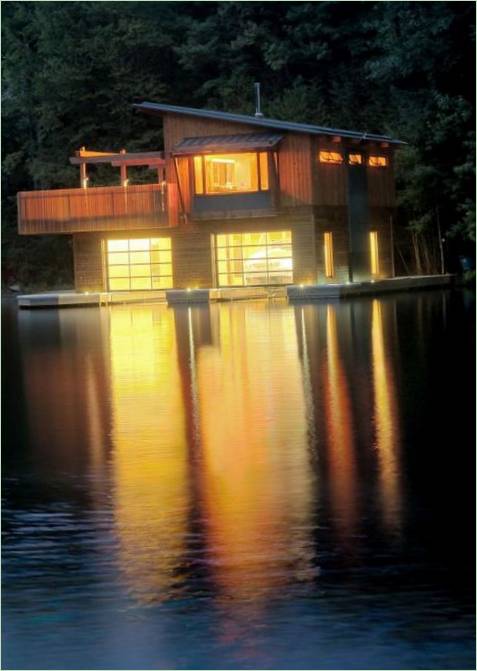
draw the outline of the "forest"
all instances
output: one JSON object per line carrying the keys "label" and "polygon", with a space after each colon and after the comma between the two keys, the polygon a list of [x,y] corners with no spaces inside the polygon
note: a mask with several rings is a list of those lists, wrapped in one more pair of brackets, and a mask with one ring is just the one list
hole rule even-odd
{"label": "forest", "polygon": [[[16,232],[16,192],[24,190],[78,186],[78,171],[67,160],[80,147],[117,151],[125,146],[129,151],[162,150],[161,123],[154,119],[133,114],[131,103],[136,99],[250,114],[254,112],[253,82],[261,82],[263,113],[270,117],[389,134],[408,143],[397,154],[398,213],[395,238],[402,272],[439,272],[439,239],[448,270],[457,271],[473,266],[475,254],[475,2],[235,2],[12,2],[2,3],[2,211],[2,286],[16,284],[21,287],[69,287],[73,280],[70,236],[18,236]],[[109,174],[97,171],[94,184],[111,183]]]}

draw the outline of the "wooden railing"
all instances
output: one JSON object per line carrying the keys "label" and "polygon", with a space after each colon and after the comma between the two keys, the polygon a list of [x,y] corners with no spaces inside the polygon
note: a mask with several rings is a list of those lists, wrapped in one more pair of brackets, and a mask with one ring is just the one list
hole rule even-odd
{"label": "wooden railing", "polygon": [[146,184],[123,187],[98,187],[25,192],[18,193],[18,229],[20,234],[45,234],[143,229],[168,226],[167,203],[165,185],[157,184]]}

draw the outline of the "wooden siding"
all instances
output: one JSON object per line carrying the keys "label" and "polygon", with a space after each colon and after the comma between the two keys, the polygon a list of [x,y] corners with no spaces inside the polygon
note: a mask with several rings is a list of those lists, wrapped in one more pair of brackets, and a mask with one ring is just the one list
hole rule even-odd
{"label": "wooden siding", "polygon": [[391,225],[392,209],[381,207],[370,208],[370,230],[378,232],[379,266],[380,271],[379,278],[394,277],[393,258],[393,246]]}
{"label": "wooden siding", "polygon": [[[331,142],[329,138],[312,138],[313,198],[313,204],[320,206],[347,206],[347,195],[348,167],[346,161],[347,153],[360,153],[363,157],[363,162],[366,166],[368,189],[368,201],[370,207],[395,207],[393,156],[392,150],[380,147],[378,143],[368,143],[364,144],[351,141]],[[319,163],[319,151],[333,151],[343,154],[344,160],[342,164],[333,164]],[[388,166],[381,168],[367,166],[367,160],[370,155],[378,155],[387,157],[389,162]]]}
{"label": "wooden siding", "polygon": [[343,143],[334,143],[328,138],[315,138],[312,138],[311,152],[312,154],[313,194],[313,203],[318,206],[332,206],[341,207],[347,205],[347,167],[345,161],[341,164],[333,164],[321,163],[319,160],[319,151],[332,151],[340,153],[344,155],[345,151],[345,147]]}
{"label": "wooden siding", "polygon": [[[284,139],[278,146],[279,168],[280,206],[285,207],[294,207],[312,204],[312,190],[311,141],[310,136],[303,134],[284,133]],[[186,137],[195,137],[257,132],[257,128],[249,125],[226,122],[215,120],[199,119],[173,114],[164,114],[164,138],[166,161],[166,175],[167,181],[177,185],[177,178],[176,169],[170,153],[177,143]],[[190,213],[190,196],[193,187],[191,178],[190,167],[183,163],[181,158],[177,165],[180,183],[186,214]],[[176,225],[178,221],[174,207],[170,207],[169,219],[170,225]],[[184,193],[189,189],[189,194]]]}
{"label": "wooden siding", "polygon": [[96,235],[86,233],[73,235],[74,270],[75,284],[75,288],[79,291],[104,291],[106,288],[105,283],[101,237]]}
{"label": "wooden siding", "polygon": [[[318,283],[344,283],[350,281],[349,268],[349,244],[348,221],[348,212],[346,207],[329,207],[324,206],[315,209],[316,237],[317,279]],[[334,276],[330,278],[325,277],[324,260],[324,232],[332,232],[333,246],[333,254]]]}
{"label": "wooden siding", "polygon": [[293,207],[312,204],[312,174],[311,151],[311,137],[304,134],[288,134],[280,144],[278,152],[280,199],[280,206],[285,207]]}
{"label": "wooden siding", "polygon": [[375,167],[367,167],[368,196],[370,207],[395,207],[395,185],[393,159],[389,154],[376,150],[376,152],[369,151],[370,154],[377,154],[386,156],[389,161],[389,165],[383,168]]}
{"label": "wooden siding", "polygon": [[144,228],[146,223],[148,227],[162,227],[167,226],[166,198],[161,184],[147,184],[124,187],[103,187],[49,190],[45,191],[20,192],[17,197],[18,207],[18,229],[20,234],[41,234],[91,232],[106,230],[132,230]]}

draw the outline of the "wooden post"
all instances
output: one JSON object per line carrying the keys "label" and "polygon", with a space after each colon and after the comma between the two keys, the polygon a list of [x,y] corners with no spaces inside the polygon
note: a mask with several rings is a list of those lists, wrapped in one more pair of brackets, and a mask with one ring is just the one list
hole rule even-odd
{"label": "wooden post", "polygon": [[[88,184],[87,166],[86,162],[80,164],[80,187],[83,188],[87,188]],[[85,151],[86,150],[85,146],[84,146],[80,148],[80,157],[81,155],[81,151]]]}
{"label": "wooden post", "polygon": [[445,274],[445,268],[444,255],[443,242],[440,224],[439,208],[436,206],[436,213],[437,229],[439,245],[440,257],[440,264],[441,274]]}
{"label": "wooden post", "polygon": [[[128,183],[127,172],[127,167],[125,164],[121,164],[120,167],[120,178],[121,186],[123,187],[127,187]],[[119,154],[126,154],[126,149],[121,149]]]}

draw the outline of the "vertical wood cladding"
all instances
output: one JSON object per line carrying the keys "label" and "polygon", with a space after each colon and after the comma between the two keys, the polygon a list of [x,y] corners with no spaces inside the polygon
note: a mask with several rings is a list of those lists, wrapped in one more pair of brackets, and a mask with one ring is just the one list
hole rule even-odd
{"label": "vertical wood cladding", "polygon": [[[105,291],[105,284],[101,237],[95,234],[73,234],[74,269],[75,285],[76,290],[81,291]],[[124,238],[125,234],[123,231],[122,235]]]}
{"label": "vertical wood cladding", "polygon": [[380,152],[380,155],[385,155],[388,159],[388,165],[385,167],[367,167],[367,175],[369,203],[371,207],[395,207],[395,193],[394,174],[393,157],[388,153]]}
{"label": "vertical wood cladding", "polygon": [[370,230],[376,231],[378,235],[379,263],[380,270],[379,275],[380,278],[392,277],[394,274],[393,261],[392,242],[391,219],[393,210],[390,208],[379,207],[370,208]]}
{"label": "vertical wood cladding", "polygon": [[279,146],[279,172],[280,202],[283,207],[293,207],[312,204],[312,184],[311,139],[309,135],[301,134],[287,134]]}
{"label": "vertical wood cladding", "polygon": [[[317,271],[317,279],[318,283],[344,283],[350,280],[349,271],[349,245],[348,222],[348,215],[346,207],[339,207],[323,206],[315,209],[316,245]],[[334,276],[330,278],[325,277],[324,254],[324,232],[332,232],[333,251]]]}
{"label": "vertical wood cladding", "polygon": [[[312,204],[312,163],[311,140],[309,135],[301,133],[289,133],[283,132],[284,138],[278,148],[279,162],[279,180],[281,203],[282,207],[294,207]],[[170,153],[175,145],[181,140],[187,137],[194,137],[259,132],[256,126],[243,124],[239,124],[215,120],[200,119],[173,114],[164,114],[164,138],[166,161],[166,170],[167,180],[177,185],[177,175]],[[185,210],[190,209],[190,198],[192,187],[192,182],[188,163],[184,158],[177,162],[181,189],[183,194]],[[177,221],[170,220],[170,224],[177,224]],[[171,210],[171,219],[176,215]],[[187,190],[188,194],[184,195]]]}

